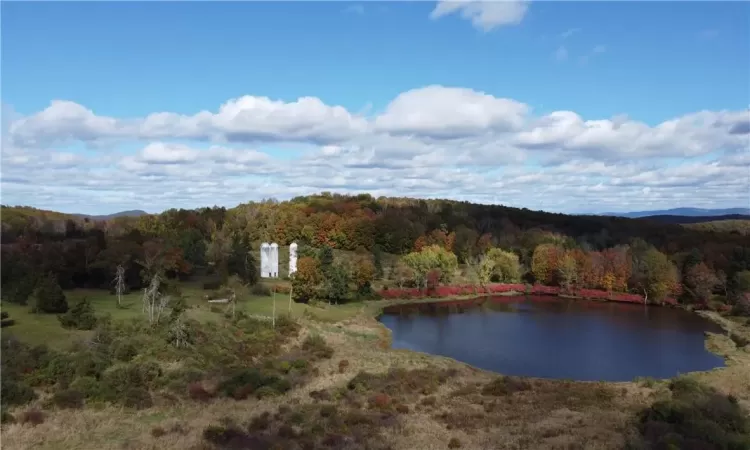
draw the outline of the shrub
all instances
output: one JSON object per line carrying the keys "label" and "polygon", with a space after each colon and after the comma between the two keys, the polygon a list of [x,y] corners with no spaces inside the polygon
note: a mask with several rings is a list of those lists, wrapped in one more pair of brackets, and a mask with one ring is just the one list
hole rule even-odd
{"label": "shrub", "polygon": [[75,379],[70,385],[69,388],[76,391],[80,392],[86,398],[97,398],[100,394],[100,386],[98,381],[94,377],[88,376],[84,376]]}
{"label": "shrub", "polygon": [[260,399],[262,398],[269,397],[273,396],[278,394],[276,390],[273,387],[269,386],[262,386],[255,391],[255,396]]}
{"label": "shrub", "polygon": [[308,367],[308,363],[306,360],[302,359],[296,359],[291,362],[292,367],[295,369],[300,370],[305,369]]}
{"label": "shrub", "polygon": [[0,328],[10,327],[11,326],[15,324],[14,320],[9,318],[9,314],[7,312],[3,311],[1,312],[0,313]]}
{"label": "shrub", "polygon": [[82,408],[84,404],[84,394],[74,389],[63,389],[65,390],[58,391],[54,393],[51,399],[52,403],[59,408],[68,409],[68,408],[75,409]]}
{"label": "shrub", "polygon": [[391,403],[391,399],[387,394],[380,393],[373,396],[369,399],[369,403],[371,407],[381,409],[388,407]]}
{"label": "shrub", "polygon": [[36,395],[33,389],[24,382],[18,380],[14,380],[9,376],[3,374],[0,378],[1,391],[0,396],[2,399],[3,406],[8,405],[20,405],[28,403],[36,398]]}
{"label": "shrub", "polygon": [[334,352],[333,350],[320,335],[309,335],[305,340],[302,345],[302,349],[308,351],[313,354],[316,358],[326,359],[330,358]]}
{"label": "shrub", "polygon": [[257,296],[271,296],[271,290],[266,285],[259,283],[257,283],[251,287],[251,294]]}
{"label": "shrub", "polygon": [[746,413],[733,397],[724,395],[713,389],[688,378],[682,377],[671,382],[669,387],[672,393],[672,399],[658,401],[640,413],[639,430],[646,445],[651,448],[712,448],[735,449],[750,448],[750,421]]}
{"label": "shrub", "polygon": [[124,393],[122,400],[123,405],[128,408],[141,409],[151,407],[153,403],[150,393],[145,388],[139,387],[129,387]]}
{"label": "shrub", "polygon": [[147,389],[153,387],[157,378],[161,375],[161,369],[154,361],[145,362],[121,364],[108,368],[102,375],[102,396],[104,400],[122,404],[129,407],[137,408],[150,406],[151,402],[151,398]]}
{"label": "shrub", "polygon": [[84,377],[88,376],[92,377],[99,378],[110,365],[111,361],[104,355],[90,350],[85,350],[73,355],[72,359],[75,369],[75,375],[79,377]]}
{"label": "shrub", "polygon": [[455,438],[451,438],[448,444],[448,448],[453,449],[460,448],[463,446],[462,445],[459,439],[454,437]]}
{"label": "shrub", "polygon": [[97,320],[94,311],[93,307],[88,299],[86,297],[75,305],[63,315],[57,317],[63,328],[71,329],[88,330],[93,329],[96,325]]}
{"label": "shrub", "polygon": [[338,365],[338,367],[339,373],[343,373],[345,372],[349,365],[349,361],[347,360],[341,360]]}
{"label": "shrub", "polygon": [[437,401],[436,397],[432,396],[427,396],[429,397],[426,397],[421,400],[421,404],[425,406],[435,406],[437,402]]}
{"label": "shrub", "polygon": [[[281,379],[277,376],[264,373],[254,368],[252,369],[245,369],[241,370],[219,384],[218,389],[223,395],[240,400],[248,397],[262,387],[267,386],[273,386],[272,389],[282,392],[289,390],[289,386],[281,383]],[[268,390],[263,393],[267,394]]]}
{"label": "shrub", "polygon": [[21,413],[17,421],[22,424],[29,424],[35,426],[43,423],[46,417],[44,413],[37,409],[30,409]]}
{"label": "shrub", "polygon": [[16,421],[15,417],[10,413],[8,412],[3,408],[1,412],[0,413],[0,423],[5,424],[15,423]]}
{"label": "shrub", "polygon": [[43,277],[34,292],[34,304],[32,308],[32,312],[43,313],[49,313],[62,314],[68,311],[68,304],[65,295],[56,278],[52,274]]}
{"label": "shrub", "polygon": [[485,385],[482,391],[484,395],[498,396],[511,394],[515,392],[528,390],[531,389],[531,385],[528,381],[513,377],[505,376],[501,376]]}
{"label": "shrub", "polygon": [[66,354],[59,353],[50,355],[45,364],[42,368],[34,373],[32,378],[34,383],[45,385],[53,385],[57,383],[70,383],[75,377],[77,366],[72,357]]}
{"label": "shrub", "polygon": [[188,391],[188,395],[191,399],[205,402],[209,401],[213,398],[213,394],[206,390],[202,383],[195,382],[189,384],[187,389]]}
{"label": "shrub", "polygon": [[138,349],[135,344],[128,340],[122,340],[116,341],[113,345],[113,357],[117,360],[125,362],[130,362],[138,353]]}

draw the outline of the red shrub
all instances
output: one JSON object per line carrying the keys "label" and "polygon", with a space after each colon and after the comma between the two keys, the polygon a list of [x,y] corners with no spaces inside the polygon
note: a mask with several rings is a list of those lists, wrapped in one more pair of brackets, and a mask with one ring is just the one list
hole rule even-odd
{"label": "red shrub", "polygon": [[372,396],[369,400],[369,402],[372,408],[379,408],[381,409],[387,407],[391,402],[391,398],[387,394],[382,393]]}
{"label": "red shrub", "polygon": [[214,396],[209,391],[205,389],[203,385],[199,382],[189,383],[187,390],[188,390],[188,395],[191,399],[206,402],[210,400]]}

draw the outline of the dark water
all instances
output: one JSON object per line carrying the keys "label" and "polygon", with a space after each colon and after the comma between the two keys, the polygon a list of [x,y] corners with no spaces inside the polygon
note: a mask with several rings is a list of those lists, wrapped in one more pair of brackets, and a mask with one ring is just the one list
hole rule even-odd
{"label": "dark water", "polygon": [[628,381],[636,377],[668,378],[686,372],[705,370],[723,366],[723,359],[704,349],[704,331],[722,332],[719,326],[692,313],[675,309],[637,305],[563,299],[554,297],[497,297],[458,302],[414,304],[387,308],[380,320],[393,332],[393,347],[447,356],[481,368],[509,375],[580,380]]}

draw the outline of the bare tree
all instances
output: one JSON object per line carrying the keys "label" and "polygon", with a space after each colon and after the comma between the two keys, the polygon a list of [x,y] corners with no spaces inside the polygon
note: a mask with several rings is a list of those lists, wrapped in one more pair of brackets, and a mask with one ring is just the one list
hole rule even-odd
{"label": "bare tree", "polygon": [[170,296],[163,296],[159,291],[161,281],[158,274],[153,276],[149,285],[144,291],[143,299],[144,309],[147,315],[148,320],[151,325],[158,324],[162,314],[162,312],[168,305],[170,300]]}
{"label": "bare tree", "polygon": [[116,267],[116,275],[114,280],[115,288],[117,296],[117,301],[118,309],[122,307],[121,299],[125,289],[125,268],[121,264]]}
{"label": "bare tree", "polygon": [[290,285],[289,300],[289,311],[288,311],[291,318],[292,311],[293,293],[293,284]]}
{"label": "bare tree", "polygon": [[227,307],[227,312],[230,307],[232,310],[232,317],[235,318],[236,304],[238,299],[248,295],[248,285],[241,280],[237,275],[231,275],[227,281],[226,287],[231,293]]}
{"label": "bare tree", "polygon": [[272,310],[272,327],[275,328],[276,307],[276,288],[274,285],[273,291],[273,295],[272,299],[273,303]]}

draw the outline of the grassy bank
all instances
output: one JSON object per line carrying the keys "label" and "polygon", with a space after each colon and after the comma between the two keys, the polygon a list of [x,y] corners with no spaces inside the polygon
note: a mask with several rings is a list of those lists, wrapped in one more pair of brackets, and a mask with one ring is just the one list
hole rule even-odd
{"label": "grassy bank", "polygon": [[[155,383],[151,391],[152,405],[138,409],[115,402],[87,399],[82,407],[67,408],[51,403],[52,386],[37,387],[40,396],[31,403],[10,409],[17,422],[2,425],[3,448],[151,449],[291,448],[434,449],[446,448],[555,449],[605,449],[646,448],[655,443],[644,439],[646,426],[686,435],[700,424],[663,424],[648,408],[698,408],[691,401],[717,405],[729,420],[736,419],[732,401],[712,390],[733,395],[742,406],[750,401],[750,355],[739,339],[750,334],[746,321],[707,314],[735,335],[710,334],[706,346],[727,359],[727,367],[680,378],[678,382],[646,380],[620,383],[595,383],[501,377],[448,358],[389,348],[389,331],[374,318],[386,306],[436,299],[383,301],[328,307],[294,304],[291,311],[297,325],[274,331],[251,320],[235,324],[206,306],[201,289],[183,289],[191,307],[187,312],[205,338],[184,349],[172,349],[146,328],[138,328],[143,350],[126,364],[144,364],[156,358],[164,373],[174,374],[176,382]],[[35,316],[3,306],[19,322],[3,331],[39,343],[48,335],[67,344],[95,332],[71,332],[61,328],[54,317]],[[68,297],[88,295],[98,312],[108,312],[121,323],[142,318],[138,295],[127,296],[128,309],[117,309],[112,295],[91,292],[74,292]],[[277,378],[260,396],[258,388],[242,396],[247,378],[233,385],[226,380],[238,380],[234,371],[214,370],[224,364],[242,369],[258,367]],[[243,299],[243,311],[249,314],[270,314],[274,303],[268,296]],[[735,438],[703,412],[694,416],[710,425],[722,443]],[[277,298],[277,311],[286,311],[289,305]],[[102,378],[106,382],[114,368],[108,368]]]}

